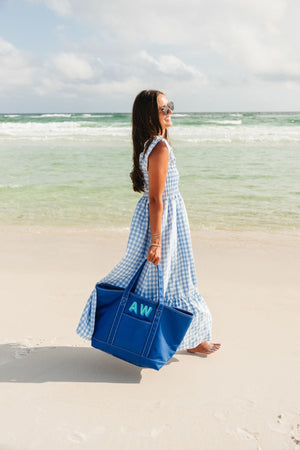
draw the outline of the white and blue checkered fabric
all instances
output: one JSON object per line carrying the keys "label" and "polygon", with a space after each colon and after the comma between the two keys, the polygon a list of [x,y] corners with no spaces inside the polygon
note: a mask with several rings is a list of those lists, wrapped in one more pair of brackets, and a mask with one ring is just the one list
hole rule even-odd
{"label": "white and blue checkered fabric", "polygon": [[[161,140],[165,142],[169,150],[169,163],[165,187],[163,195],[163,213],[161,229],[161,264],[164,282],[164,300],[169,305],[190,311],[194,314],[192,322],[178,350],[181,350],[194,347],[200,343],[211,339],[211,314],[204,300],[198,291],[188,218],[183,200],[178,189],[179,176],[176,166],[176,159],[172,149],[167,141],[158,135],[152,142],[145,153],[140,155],[140,165],[144,175],[146,188],[145,192],[138,202],[133,216],[125,255],[119,263],[100,281],[121,287],[126,287],[142,261],[146,259],[151,239],[149,216],[149,188],[147,167],[149,155],[157,143]],[[138,282],[135,292],[142,296],[157,301],[157,268],[151,263],[147,261]],[[86,304],[77,328],[77,334],[86,339],[91,339],[94,328],[96,305],[96,288],[91,294]]]}

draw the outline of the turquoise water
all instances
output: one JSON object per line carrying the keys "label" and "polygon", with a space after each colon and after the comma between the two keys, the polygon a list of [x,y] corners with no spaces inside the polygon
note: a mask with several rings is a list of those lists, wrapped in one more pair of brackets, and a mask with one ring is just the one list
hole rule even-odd
{"label": "turquoise water", "polygon": [[[0,115],[0,224],[54,225],[128,227],[139,195],[132,190],[129,176],[132,156],[130,114],[34,114],[30,115]],[[300,232],[300,113],[287,113],[197,113],[174,114],[170,137],[175,153],[180,174],[180,189],[186,204],[191,225],[195,229],[259,230],[269,231]]]}

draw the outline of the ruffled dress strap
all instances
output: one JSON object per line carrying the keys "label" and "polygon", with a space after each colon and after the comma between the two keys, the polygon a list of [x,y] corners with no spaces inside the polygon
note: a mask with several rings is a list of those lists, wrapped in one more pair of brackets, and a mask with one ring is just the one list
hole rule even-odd
{"label": "ruffled dress strap", "polygon": [[[169,153],[169,161],[170,159],[170,155],[171,149],[170,145],[167,140],[160,135],[157,135],[152,141],[146,150],[140,154],[140,164],[143,169],[144,167],[144,170],[147,170],[148,161],[148,157],[149,157],[152,151],[158,142],[163,141],[166,145],[168,149]],[[147,145],[148,140],[145,144],[145,149]]]}
{"label": "ruffled dress strap", "polygon": [[[169,150],[169,146],[170,148],[168,141],[160,135],[157,135],[152,141],[148,147],[145,153],[144,152],[145,157],[147,154],[147,158],[149,156],[151,152],[158,142],[163,141],[167,146]],[[147,143],[147,141],[145,144],[146,147]]]}

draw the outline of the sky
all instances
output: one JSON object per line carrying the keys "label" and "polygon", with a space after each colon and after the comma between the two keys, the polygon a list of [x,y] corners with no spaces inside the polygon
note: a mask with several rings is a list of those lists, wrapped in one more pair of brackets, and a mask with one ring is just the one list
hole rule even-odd
{"label": "sky", "polygon": [[107,0],[0,0],[0,113],[67,112],[130,112],[135,97],[142,89],[157,89],[163,91],[169,100],[173,100],[177,111],[187,112],[240,111],[300,111],[300,0],[294,0]]}

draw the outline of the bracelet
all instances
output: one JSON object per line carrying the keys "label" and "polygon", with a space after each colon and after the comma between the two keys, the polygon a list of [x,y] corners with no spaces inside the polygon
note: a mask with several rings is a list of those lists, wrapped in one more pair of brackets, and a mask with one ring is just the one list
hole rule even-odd
{"label": "bracelet", "polygon": [[153,243],[152,242],[150,246],[161,247],[161,245],[159,244]]}
{"label": "bracelet", "polygon": [[159,237],[162,235],[159,233],[155,234],[152,234],[151,237],[154,238]]}

